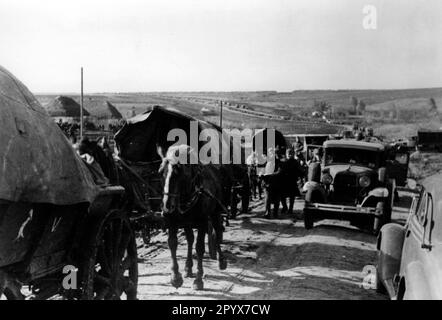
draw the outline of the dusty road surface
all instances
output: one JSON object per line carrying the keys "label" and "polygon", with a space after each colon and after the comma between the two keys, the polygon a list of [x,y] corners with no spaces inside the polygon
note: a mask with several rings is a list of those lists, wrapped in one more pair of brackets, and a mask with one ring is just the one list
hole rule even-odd
{"label": "dusty road surface", "polygon": [[[345,222],[335,221],[324,221],[319,223],[311,230],[305,230],[302,219],[297,220],[303,204],[301,200],[296,202],[296,211],[294,216],[285,215],[276,220],[263,219],[263,201],[253,202],[250,214],[239,215],[237,219],[230,222],[230,226],[226,228],[223,247],[229,262],[227,270],[219,271],[217,261],[208,259],[207,252],[204,263],[204,290],[196,291],[192,289],[193,278],[185,278],[182,288],[176,289],[169,283],[171,261],[165,232],[153,237],[151,246],[143,246],[140,241],[139,254],[139,299],[386,299],[386,297],[378,294],[372,289],[363,289],[362,283],[366,273],[362,272],[366,265],[376,265],[376,237],[354,228]],[[184,236],[180,236],[178,255],[180,270],[183,274],[186,252],[186,244]],[[393,216],[402,221],[406,215],[406,209],[396,209]]]}

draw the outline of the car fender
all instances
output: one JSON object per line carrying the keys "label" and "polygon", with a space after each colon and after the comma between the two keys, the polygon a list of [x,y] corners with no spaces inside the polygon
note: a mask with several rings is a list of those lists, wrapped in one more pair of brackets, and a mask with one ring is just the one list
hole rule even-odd
{"label": "car fender", "polygon": [[302,191],[305,192],[309,191],[310,190],[319,190],[324,189],[322,185],[320,183],[313,181],[307,181],[302,188]]}
{"label": "car fender", "polygon": [[398,273],[399,275],[401,262],[403,245],[405,236],[405,228],[399,224],[389,223],[382,227],[378,236],[377,246],[378,252],[378,258],[377,275],[379,278],[378,280],[386,289],[392,299],[396,295],[393,285],[393,280]]}
{"label": "car fender", "polygon": [[421,263],[417,261],[415,261],[408,264],[405,269],[405,272],[403,281],[405,281],[405,286],[404,288],[403,297],[398,297],[406,300],[427,300],[434,299],[431,294],[431,287],[427,278],[425,275],[424,269]]}
{"label": "car fender", "polygon": [[370,191],[366,197],[362,200],[361,206],[370,206],[375,207],[378,201],[381,199],[384,201],[388,198],[389,194],[389,192],[387,188],[381,187],[377,187]]}
{"label": "car fender", "polygon": [[308,195],[315,194],[320,194],[320,196],[322,200],[322,202],[325,202],[326,198],[326,192],[323,186],[319,183],[312,181],[307,181],[309,182],[305,183],[302,189],[303,192],[306,193],[306,201],[311,201],[308,199]]}

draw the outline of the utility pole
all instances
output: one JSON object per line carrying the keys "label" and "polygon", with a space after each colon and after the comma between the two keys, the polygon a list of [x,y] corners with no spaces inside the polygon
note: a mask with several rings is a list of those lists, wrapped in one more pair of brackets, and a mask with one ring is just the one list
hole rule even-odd
{"label": "utility pole", "polygon": [[83,136],[83,67],[81,67],[81,96],[80,113],[80,140],[82,140]]}
{"label": "utility pole", "polygon": [[220,100],[220,125],[219,123],[220,128],[222,128],[222,124],[223,112],[223,102],[224,101]]}

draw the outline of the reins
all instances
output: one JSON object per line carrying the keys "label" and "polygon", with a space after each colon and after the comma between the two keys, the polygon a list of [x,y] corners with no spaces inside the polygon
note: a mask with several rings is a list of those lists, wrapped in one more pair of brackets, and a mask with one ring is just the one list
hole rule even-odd
{"label": "reins", "polygon": [[[198,167],[198,171],[191,181],[191,185],[195,185],[194,190],[189,198],[187,202],[184,210],[179,207],[180,214],[185,214],[194,208],[200,199],[201,195],[205,195],[215,201],[219,205],[226,215],[228,215],[228,210],[220,200],[209,191],[203,188],[196,180],[200,178],[203,170],[199,165]],[[151,187],[147,181],[142,177],[134,170],[123,160],[117,156],[117,160],[136,178],[148,189],[155,194],[159,192]],[[163,191],[162,195],[166,195],[174,197],[179,197],[179,194],[171,193],[164,193]],[[157,163],[161,161],[154,161],[147,163],[150,164]]]}
{"label": "reins", "polygon": [[[197,168],[197,172],[192,179],[190,183],[191,187],[193,191],[189,197],[189,200],[185,203],[184,210],[181,203],[179,203],[179,205],[178,210],[180,214],[185,214],[192,210],[195,207],[199,200],[203,190],[203,188],[200,184],[199,180],[201,176],[202,169],[198,165]],[[163,193],[163,195],[166,195],[174,197],[179,197],[182,195],[178,194],[168,193]]]}
{"label": "reins", "polygon": [[[214,200],[219,205],[226,215],[228,215],[228,210],[220,200],[208,190],[198,183],[195,183],[196,180],[200,178],[203,170],[199,165],[198,167],[198,171],[191,181],[191,185],[195,185],[194,190],[187,202],[184,211],[181,207],[181,203],[179,210],[180,214],[185,214],[192,210],[196,205],[200,199],[201,196],[204,195]],[[178,194],[173,194],[169,193],[169,194],[165,193],[166,195],[173,196],[181,196]]]}
{"label": "reins", "polygon": [[[156,190],[150,186],[149,185],[147,181],[143,178],[134,170],[123,160],[121,158],[117,157],[117,160],[131,173],[147,188],[152,192],[155,194],[157,193],[157,190]],[[159,162],[160,161],[154,161],[147,163],[148,165],[151,164]]]}

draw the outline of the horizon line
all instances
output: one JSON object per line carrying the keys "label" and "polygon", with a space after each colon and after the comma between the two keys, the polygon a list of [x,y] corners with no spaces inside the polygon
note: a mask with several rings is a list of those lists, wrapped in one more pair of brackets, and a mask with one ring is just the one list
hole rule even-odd
{"label": "horizon line", "polygon": [[[148,91],[98,91],[84,92],[84,95],[112,94],[137,94],[178,93],[254,93],[267,92],[281,94],[300,92],[327,91],[331,92],[354,91],[395,91],[418,90],[434,90],[438,89],[442,90],[442,86],[440,87],[424,87],[402,88],[378,89],[364,89],[360,88],[352,89],[297,89],[290,91],[266,90],[219,90],[221,91],[213,90],[192,90]],[[80,95],[80,92],[65,92],[61,91],[43,92],[37,92],[33,92],[34,95]]]}

